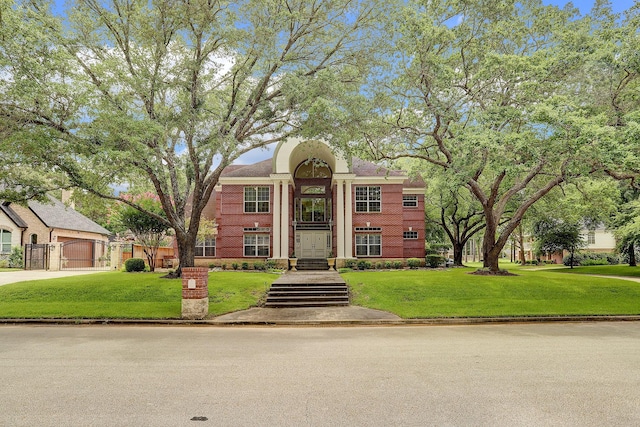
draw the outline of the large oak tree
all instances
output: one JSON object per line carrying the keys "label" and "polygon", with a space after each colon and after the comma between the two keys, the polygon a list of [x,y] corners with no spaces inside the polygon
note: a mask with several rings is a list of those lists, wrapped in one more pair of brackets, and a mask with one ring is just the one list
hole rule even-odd
{"label": "large oak tree", "polygon": [[[49,3],[39,0],[17,2],[0,0],[0,128],[4,139],[3,156],[14,158],[19,166],[37,162],[65,175],[69,184],[105,197],[118,198],[102,188],[142,178],[150,180],[167,216],[157,218],[175,229],[181,267],[194,265],[194,251],[202,210],[210,197],[223,169],[242,154],[296,134],[321,94],[353,91],[375,52],[380,15],[386,13],[376,0],[238,0],[76,0],[60,15],[52,14]],[[121,200],[143,211],[144,207],[129,200]]]}

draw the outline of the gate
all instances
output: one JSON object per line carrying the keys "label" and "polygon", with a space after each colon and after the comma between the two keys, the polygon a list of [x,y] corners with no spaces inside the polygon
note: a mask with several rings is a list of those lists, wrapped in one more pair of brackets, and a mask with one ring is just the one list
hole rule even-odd
{"label": "gate", "polygon": [[78,240],[65,241],[61,245],[61,249],[60,270],[109,270],[110,262],[110,256],[108,243],[103,241],[78,239]]}
{"label": "gate", "polygon": [[26,244],[24,250],[24,266],[25,270],[43,270],[48,269],[49,265],[49,244]]}

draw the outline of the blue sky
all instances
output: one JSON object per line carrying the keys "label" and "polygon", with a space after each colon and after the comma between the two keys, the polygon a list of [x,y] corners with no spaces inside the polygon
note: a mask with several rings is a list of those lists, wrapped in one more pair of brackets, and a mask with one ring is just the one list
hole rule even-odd
{"label": "blue sky", "polygon": [[[630,8],[634,4],[634,0],[610,0],[614,11],[617,12],[621,12]],[[574,0],[570,2],[572,3],[576,7],[580,9],[581,14],[585,14],[589,12],[596,0]],[[569,3],[569,1],[565,0],[543,0],[543,3],[551,5],[556,5],[561,7]]]}

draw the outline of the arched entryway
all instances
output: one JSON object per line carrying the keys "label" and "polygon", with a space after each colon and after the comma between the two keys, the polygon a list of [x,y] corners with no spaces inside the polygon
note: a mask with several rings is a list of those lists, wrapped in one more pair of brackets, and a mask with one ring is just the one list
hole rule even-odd
{"label": "arched entryway", "polygon": [[294,174],[295,187],[294,200],[294,215],[295,251],[299,258],[309,258],[313,259],[326,258],[332,253],[332,193],[331,189],[332,175],[331,167],[324,161],[317,158],[311,158],[300,163],[296,168]]}

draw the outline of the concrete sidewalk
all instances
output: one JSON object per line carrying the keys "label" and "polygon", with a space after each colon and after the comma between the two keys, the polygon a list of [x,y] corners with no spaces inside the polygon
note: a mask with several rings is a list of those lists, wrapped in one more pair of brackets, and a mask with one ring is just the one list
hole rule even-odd
{"label": "concrete sidewalk", "polygon": [[0,272],[0,286],[19,282],[35,280],[40,280],[89,274],[104,272],[104,270],[90,270],[72,271],[68,270],[58,271],[34,270],[17,270],[19,271]]}
{"label": "concrete sidewalk", "polygon": [[387,312],[356,306],[346,306],[342,307],[313,307],[291,308],[254,308],[222,315],[207,322],[220,325],[263,324],[276,324],[291,325],[298,324],[302,325],[309,324],[373,324],[380,323],[391,324],[404,322],[399,316]]}

